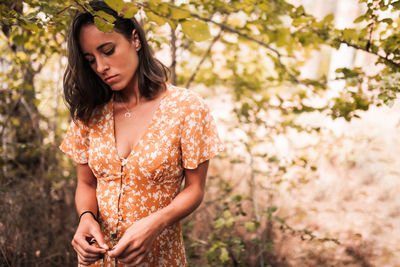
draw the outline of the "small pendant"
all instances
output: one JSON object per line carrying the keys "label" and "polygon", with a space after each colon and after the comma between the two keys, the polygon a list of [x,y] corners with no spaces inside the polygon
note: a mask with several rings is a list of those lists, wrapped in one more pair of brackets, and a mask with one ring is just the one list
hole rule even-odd
{"label": "small pendant", "polygon": [[131,118],[132,116],[130,112],[128,111],[124,114],[125,118]]}

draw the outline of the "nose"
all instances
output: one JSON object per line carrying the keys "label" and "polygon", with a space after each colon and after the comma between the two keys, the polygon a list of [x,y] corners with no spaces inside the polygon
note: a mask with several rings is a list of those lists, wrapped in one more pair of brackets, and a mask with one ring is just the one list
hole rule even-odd
{"label": "nose", "polygon": [[100,59],[96,59],[97,66],[96,67],[98,73],[102,74],[106,73],[104,72],[109,69],[109,66],[108,65],[104,60]]}

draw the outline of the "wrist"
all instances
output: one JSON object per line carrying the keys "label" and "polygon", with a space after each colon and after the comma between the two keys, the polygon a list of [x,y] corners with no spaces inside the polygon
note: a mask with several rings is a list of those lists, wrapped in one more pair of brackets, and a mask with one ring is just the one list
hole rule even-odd
{"label": "wrist", "polygon": [[169,226],[169,222],[168,217],[165,211],[165,209],[162,209],[158,212],[153,214],[155,217],[156,224],[159,231],[160,234],[165,228],[167,228]]}
{"label": "wrist", "polygon": [[155,213],[154,214],[156,217],[156,219],[158,227],[158,228],[162,229],[159,231],[161,232],[171,224],[170,221],[170,212],[168,212],[168,207],[166,207],[162,209]]}
{"label": "wrist", "polygon": [[83,211],[80,215],[78,221],[78,225],[81,221],[81,220],[90,218],[94,219],[97,223],[98,220],[96,215],[91,211],[87,210],[88,211]]}

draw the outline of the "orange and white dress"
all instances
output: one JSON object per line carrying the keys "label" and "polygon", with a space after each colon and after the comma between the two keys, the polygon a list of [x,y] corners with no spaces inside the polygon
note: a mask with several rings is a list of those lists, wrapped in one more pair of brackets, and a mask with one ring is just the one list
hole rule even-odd
{"label": "orange and white dress", "polygon": [[[128,157],[124,159],[118,156],[114,132],[113,100],[95,111],[88,125],[71,122],[65,138],[60,146],[61,150],[79,164],[88,164],[97,179],[97,186],[96,193],[99,212],[99,221],[102,232],[109,247],[114,247],[127,229],[135,222],[168,205],[179,192],[184,175],[184,169],[194,169],[201,163],[215,156],[223,147],[217,133],[216,126],[208,107],[198,95],[189,90],[168,85],[167,89],[160,102],[147,129]],[[186,261],[180,223],[176,223],[163,231],[154,242],[153,248],[140,266],[186,266]],[[124,266],[115,260],[110,258],[106,255],[103,259],[96,262],[93,266]]]}

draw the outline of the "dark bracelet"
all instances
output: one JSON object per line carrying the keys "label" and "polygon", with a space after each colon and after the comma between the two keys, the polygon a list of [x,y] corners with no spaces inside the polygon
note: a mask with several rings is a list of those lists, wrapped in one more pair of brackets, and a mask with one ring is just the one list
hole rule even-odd
{"label": "dark bracelet", "polygon": [[79,225],[82,216],[87,213],[90,213],[97,222],[97,219],[93,212],[88,210],[83,212],[82,212],[79,217],[78,223]]}

